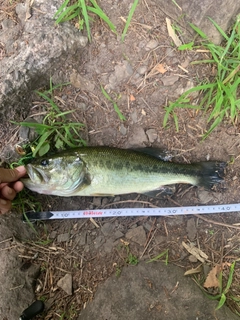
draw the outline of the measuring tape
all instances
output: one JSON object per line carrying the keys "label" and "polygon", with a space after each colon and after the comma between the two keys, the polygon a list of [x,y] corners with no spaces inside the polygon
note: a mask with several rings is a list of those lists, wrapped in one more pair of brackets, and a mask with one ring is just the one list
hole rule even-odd
{"label": "measuring tape", "polygon": [[32,222],[38,220],[68,219],[88,218],[90,217],[97,218],[108,217],[147,216],[169,216],[178,215],[201,214],[221,213],[232,212],[236,212],[240,211],[240,203],[236,204],[209,205],[199,206],[172,207],[158,208],[130,208],[108,209],[81,210],[67,211],[47,211],[39,212],[29,211],[23,214],[23,222],[29,221],[28,220]]}

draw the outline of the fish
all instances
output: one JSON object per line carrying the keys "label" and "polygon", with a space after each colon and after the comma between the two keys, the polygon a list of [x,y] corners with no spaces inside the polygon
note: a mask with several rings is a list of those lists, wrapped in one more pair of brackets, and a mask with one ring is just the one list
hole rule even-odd
{"label": "fish", "polygon": [[41,194],[53,195],[66,197],[75,196],[113,196],[133,193],[146,194],[160,190],[167,185],[173,185],[181,183],[197,186],[201,186],[207,189],[212,189],[214,185],[224,182],[224,170],[226,166],[226,162],[209,161],[187,164],[175,163],[167,160],[161,152],[154,148],[132,149],[123,149],[101,146],[94,147],[83,147],[75,148],[59,152],[52,155],[36,158],[26,166],[28,177],[22,179],[23,184],[29,189]]}

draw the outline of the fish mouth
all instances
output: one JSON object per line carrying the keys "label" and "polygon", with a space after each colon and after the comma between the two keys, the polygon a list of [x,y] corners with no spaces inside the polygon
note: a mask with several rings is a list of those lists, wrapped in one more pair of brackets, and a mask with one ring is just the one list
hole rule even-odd
{"label": "fish mouth", "polygon": [[45,171],[38,168],[34,167],[30,164],[29,163],[26,167],[27,172],[28,176],[32,182],[43,183],[48,183],[50,179],[48,175],[47,175]]}

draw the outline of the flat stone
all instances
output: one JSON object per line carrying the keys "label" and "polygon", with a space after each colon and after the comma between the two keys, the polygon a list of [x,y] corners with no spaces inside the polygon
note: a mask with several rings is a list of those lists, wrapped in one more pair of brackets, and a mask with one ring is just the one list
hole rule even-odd
{"label": "flat stone", "polygon": [[114,240],[116,240],[123,237],[124,235],[120,230],[116,230],[113,236]]}
{"label": "flat stone", "polygon": [[190,277],[184,276],[184,272],[181,268],[171,265],[166,265],[161,262],[154,262],[152,263],[140,263],[136,266],[132,267],[123,267],[120,277],[113,276],[107,279],[103,284],[99,286],[92,302],[87,303],[86,309],[82,310],[77,320],[97,320],[101,319],[116,320],[147,320],[145,319],[157,320],[161,319],[168,320],[197,320],[210,320],[214,319],[223,320],[227,319],[236,320],[240,318],[231,312],[225,305],[216,311],[218,301],[214,301],[207,298]]}
{"label": "flat stone", "polygon": [[178,81],[179,77],[180,76],[172,75],[170,76],[165,76],[161,78],[161,82],[162,81],[164,86],[170,86],[174,84],[174,83]]}
{"label": "flat stone", "polygon": [[111,223],[107,222],[101,227],[101,230],[103,234],[105,237],[109,236],[113,233],[114,227],[115,226]]}
{"label": "flat stone", "polygon": [[140,245],[144,246],[146,242],[146,234],[144,229],[143,226],[140,226],[133,229],[130,229],[125,235],[127,239],[131,240],[139,244]]}
{"label": "flat stone", "polygon": [[197,192],[199,200],[201,204],[206,204],[213,200],[213,197],[211,193],[205,190],[198,189]]}
{"label": "flat stone", "polygon": [[57,242],[65,242],[69,241],[70,237],[70,234],[69,233],[65,233],[63,234],[59,234],[57,237]]}
{"label": "flat stone", "polygon": [[92,202],[94,206],[99,207],[101,206],[101,199],[102,201],[101,197],[94,197]]}
{"label": "flat stone", "polygon": [[127,130],[125,126],[122,124],[120,126],[119,132],[120,131],[122,135],[126,135],[127,134]]}
{"label": "flat stone", "polygon": [[69,295],[72,295],[73,291],[72,284],[72,276],[71,274],[67,274],[57,282],[57,286],[61,288],[63,290]]}
{"label": "flat stone", "polygon": [[145,132],[142,127],[138,126],[136,126],[135,128],[134,126],[132,133],[129,138],[127,143],[127,147],[137,147],[146,146],[145,143],[149,142]]}
{"label": "flat stone", "polygon": [[70,76],[70,81],[72,85],[76,88],[78,88],[84,91],[94,92],[95,86],[93,82],[92,82],[88,79],[84,77],[78,73],[77,73],[75,69],[74,71]]}
{"label": "flat stone", "polygon": [[150,129],[146,131],[146,134],[148,138],[150,143],[152,143],[156,141],[158,137],[157,131],[154,129]]}
{"label": "flat stone", "polygon": [[149,41],[146,46],[145,49],[148,51],[155,49],[159,44],[157,40],[152,39],[152,40]]}
{"label": "flat stone", "polygon": [[188,218],[187,225],[187,229],[186,227],[187,233],[189,240],[193,241],[196,237],[197,231],[196,227],[195,218],[190,218],[189,220]]}

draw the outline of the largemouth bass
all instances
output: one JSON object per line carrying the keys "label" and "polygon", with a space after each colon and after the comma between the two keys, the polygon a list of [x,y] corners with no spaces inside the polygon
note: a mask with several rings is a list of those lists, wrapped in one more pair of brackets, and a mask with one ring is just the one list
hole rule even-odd
{"label": "largemouth bass", "polygon": [[221,162],[203,162],[191,164],[182,164],[169,162],[161,160],[159,155],[149,149],[138,150],[122,149],[101,146],[99,147],[84,147],[67,150],[48,157],[39,158],[26,166],[29,178],[22,179],[25,186],[31,190],[39,193],[62,196],[109,196],[133,193],[141,193],[145,194],[151,191],[160,190],[162,186],[183,183],[210,188],[215,184],[222,182],[225,163]]}

